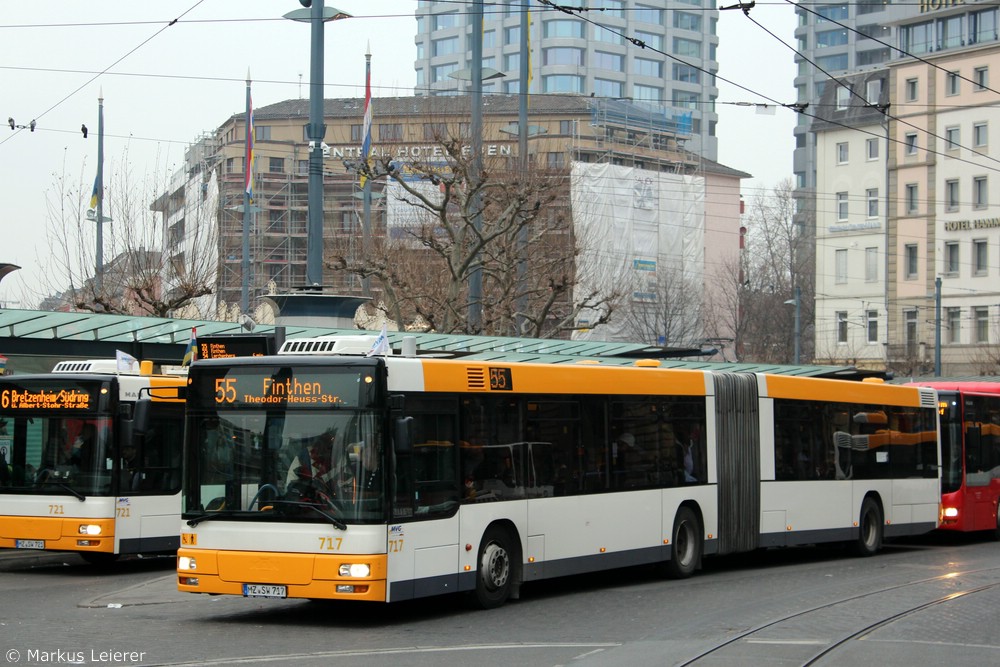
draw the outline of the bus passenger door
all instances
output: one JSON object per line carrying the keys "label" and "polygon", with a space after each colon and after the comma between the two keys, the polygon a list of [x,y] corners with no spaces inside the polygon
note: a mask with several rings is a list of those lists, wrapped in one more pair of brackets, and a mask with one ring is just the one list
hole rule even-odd
{"label": "bus passenger door", "polygon": [[458,527],[459,485],[455,401],[451,399],[407,397],[406,412],[412,416],[412,446],[408,452],[395,451],[391,515],[387,535],[388,569],[387,594],[390,602],[458,591]]}

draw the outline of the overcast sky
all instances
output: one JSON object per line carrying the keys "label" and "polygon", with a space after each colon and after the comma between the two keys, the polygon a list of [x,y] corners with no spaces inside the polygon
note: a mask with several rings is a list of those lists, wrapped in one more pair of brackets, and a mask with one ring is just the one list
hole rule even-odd
{"label": "overcast sky", "polygon": [[[0,260],[23,267],[0,282],[0,304],[14,308],[37,307],[40,277],[53,270],[47,227],[48,209],[56,175],[65,171],[73,182],[93,183],[97,161],[98,96],[104,95],[106,185],[113,170],[129,166],[135,178],[164,178],[180,166],[186,146],[244,109],[247,70],[251,73],[254,104],[257,108],[291,98],[309,97],[309,26],[280,18],[301,5],[295,0],[98,0],[47,0],[43,3],[6,2],[0,17],[0,120],[26,126],[35,119],[35,132],[0,125],[0,222],[3,238]],[[719,81],[719,162],[754,175],[744,186],[745,199],[791,175],[795,113],[780,107],[770,116],[744,104],[794,101],[794,54],[740,11],[722,11],[719,22],[719,75],[749,90]],[[412,95],[416,0],[338,0],[326,3],[353,14],[352,19],[327,24],[325,69],[326,97],[364,96],[364,53],[371,44],[373,96]],[[793,45],[794,5],[757,4],[751,18]],[[80,124],[88,125],[89,139],[82,139]]]}

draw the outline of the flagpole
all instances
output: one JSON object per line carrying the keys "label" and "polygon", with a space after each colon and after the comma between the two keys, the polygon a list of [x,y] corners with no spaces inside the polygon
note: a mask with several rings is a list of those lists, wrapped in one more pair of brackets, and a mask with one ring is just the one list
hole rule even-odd
{"label": "flagpole", "polygon": [[241,313],[247,315],[249,308],[249,276],[250,272],[249,243],[251,220],[251,207],[253,180],[253,124],[250,71],[248,67],[246,83],[245,160],[244,168],[245,172],[245,187],[243,195],[242,261]]}
{"label": "flagpole", "polygon": [[[366,55],[366,89],[363,145],[362,149],[364,162],[368,166],[371,152],[371,126],[372,120],[370,79],[371,75],[371,55],[369,43]],[[371,209],[372,201],[371,178],[365,176],[363,186],[363,225],[362,253],[365,261],[370,261],[369,255],[371,244]],[[371,297],[370,278],[366,274],[362,279],[363,296]]]}
{"label": "flagpole", "polygon": [[98,139],[97,178],[96,227],[95,278],[94,282],[96,295],[102,292],[103,277],[103,231],[102,227],[103,219],[103,140],[104,132],[103,109],[103,93],[101,89],[99,101]]}

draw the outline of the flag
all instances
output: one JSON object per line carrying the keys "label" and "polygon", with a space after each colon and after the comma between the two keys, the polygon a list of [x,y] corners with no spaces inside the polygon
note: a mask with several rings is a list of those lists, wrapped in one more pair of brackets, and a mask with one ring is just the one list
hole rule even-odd
{"label": "flag", "polygon": [[245,143],[245,192],[252,200],[253,194],[253,174],[254,152],[254,129],[252,99],[248,88],[247,99],[246,142]]}
{"label": "flag", "polygon": [[190,366],[192,362],[197,359],[197,348],[196,331],[193,326],[191,332],[191,337],[182,360],[182,367]]}
{"label": "flag", "polygon": [[[362,132],[361,158],[364,165],[368,167],[372,149],[372,139],[371,135],[372,115],[371,99],[370,76],[370,63],[366,69],[366,89],[364,115]],[[360,178],[360,184],[362,188],[366,185],[367,176],[363,173]]]}
{"label": "flag", "polygon": [[391,349],[388,341],[386,325],[384,322],[380,333],[376,338],[371,348],[366,355],[367,357],[374,356],[382,356],[391,355]]}
{"label": "flag", "polygon": [[89,206],[90,209],[96,209],[98,205],[99,201],[102,197],[101,179],[100,170],[95,178],[92,195]]}
{"label": "flag", "polygon": [[118,372],[133,372],[138,362],[136,358],[120,350],[116,350],[116,359]]}

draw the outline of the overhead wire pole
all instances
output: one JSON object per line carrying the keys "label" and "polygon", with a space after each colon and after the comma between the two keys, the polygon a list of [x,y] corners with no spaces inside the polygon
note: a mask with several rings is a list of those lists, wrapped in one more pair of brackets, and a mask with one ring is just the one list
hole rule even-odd
{"label": "overhead wire pole", "polygon": [[103,286],[103,176],[103,163],[104,159],[103,152],[104,125],[103,112],[103,91],[99,98],[98,141],[98,161],[96,181],[94,190],[96,195],[96,240],[95,263],[95,290],[99,295]]}
{"label": "overhead wire pole", "polygon": [[[365,57],[366,61],[366,96],[364,114],[362,145],[362,159],[365,163],[366,167],[370,166],[372,110],[371,105],[371,55],[369,42]],[[372,195],[371,178],[365,175],[362,187],[363,202],[362,239],[362,251],[365,261],[369,261],[370,257],[372,233],[371,222]],[[371,297],[370,279],[366,274],[362,279],[362,287],[364,296]]]}
{"label": "overhead wire pole", "polygon": [[322,145],[325,134],[325,128],[323,111],[324,93],[324,0],[314,0],[311,4],[310,25],[311,33],[310,111],[308,128],[309,150],[307,250],[306,284],[308,288],[322,289],[323,202],[323,154]]}
{"label": "overhead wire pole", "polygon": [[[482,92],[483,70],[482,56],[483,42],[483,0],[474,0],[472,16],[471,118],[470,128],[473,154],[470,185],[476,189],[470,204],[473,217],[472,221],[475,237],[474,241],[478,246],[482,228],[482,208],[481,179],[483,166],[482,161],[482,117],[483,105]],[[468,333],[477,334],[482,331],[482,270],[480,254],[477,252],[470,266],[468,320]]]}
{"label": "overhead wire pole", "polygon": [[[520,180],[524,181],[528,175],[528,151],[527,147],[528,131],[527,120],[529,85],[529,16],[528,3],[521,6],[520,37],[519,85],[518,141]],[[515,320],[516,336],[525,336],[526,316],[528,306],[527,291],[527,252],[528,230],[524,225],[518,230],[517,241],[517,254],[516,283],[517,295],[515,303],[516,311]]]}
{"label": "overhead wire pole", "polygon": [[246,84],[245,157],[244,169],[245,173],[245,186],[243,196],[242,249],[242,278],[241,301],[241,314],[247,315],[249,310],[249,288],[250,258],[249,241],[250,237],[253,176],[253,149],[254,135],[250,72],[248,67]]}

